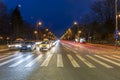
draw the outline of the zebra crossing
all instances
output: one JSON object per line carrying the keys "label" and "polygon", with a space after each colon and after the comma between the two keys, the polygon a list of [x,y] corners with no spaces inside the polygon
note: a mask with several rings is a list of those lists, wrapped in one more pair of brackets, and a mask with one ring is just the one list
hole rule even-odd
{"label": "zebra crossing", "polygon": [[[52,62],[55,58],[56,63],[55,64],[57,65],[52,65],[58,67],[58,68],[62,68],[66,67],[66,64],[64,63],[65,61],[63,58],[67,58],[67,63],[68,63],[74,68],[81,68],[81,66],[83,64],[89,68],[98,68],[98,67],[97,63],[98,64],[103,67],[108,68],[113,68],[117,67],[115,66],[120,67],[120,55],[97,55],[99,54],[91,55],[87,54],[83,56],[84,55],[76,54],[65,54],[63,55],[63,53],[51,53],[47,54],[45,58],[44,59],[43,61],[42,58],[44,57],[43,54],[39,54],[36,58],[35,56],[33,59],[34,54],[31,54],[26,57],[25,56],[24,58],[25,54],[24,55],[20,55],[16,56],[16,54],[11,55],[2,57],[0,59],[0,67],[7,65],[10,69],[10,67],[13,67],[11,68],[16,67],[23,64],[26,61],[32,58],[33,58],[31,61],[24,65],[25,68],[34,66],[34,64],[39,64],[41,68],[42,67],[47,67],[51,64],[49,63]],[[17,62],[14,61],[18,60],[17,61]],[[66,57],[64,56],[65,55],[66,55]],[[39,62],[42,61],[41,63]],[[79,62],[82,62],[82,64],[81,63]]]}

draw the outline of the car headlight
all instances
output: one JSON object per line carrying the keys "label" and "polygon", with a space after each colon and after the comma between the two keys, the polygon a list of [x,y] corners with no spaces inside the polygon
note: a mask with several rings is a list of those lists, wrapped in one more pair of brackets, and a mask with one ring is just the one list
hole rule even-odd
{"label": "car headlight", "polygon": [[21,47],[21,45],[16,44],[15,47]]}
{"label": "car headlight", "polygon": [[49,45],[45,46],[48,48],[49,48]]}
{"label": "car headlight", "polygon": [[33,47],[31,45],[27,45],[28,49],[29,48]]}
{"label": "car headlight", "polygon": [[11,45],[8,45],[8,47],[11,47]]}
{"label": "car headlight", "polygon": [[19,45],[19,49],[20,48],[23,46]]}
{"label": "car headlight", "polygon": [[42,46],[43,45],[39,45],[40,49]]}

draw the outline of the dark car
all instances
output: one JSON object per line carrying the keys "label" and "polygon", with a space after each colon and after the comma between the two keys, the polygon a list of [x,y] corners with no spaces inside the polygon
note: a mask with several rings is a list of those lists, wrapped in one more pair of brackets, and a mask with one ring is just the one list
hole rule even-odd
{"label": "dark car", "polygon": [[28,42],[23,42],[21,47],[20,50],[20,51],[27,50],[32,51],[36,49],[36,45],[35,42],[27,41]]}

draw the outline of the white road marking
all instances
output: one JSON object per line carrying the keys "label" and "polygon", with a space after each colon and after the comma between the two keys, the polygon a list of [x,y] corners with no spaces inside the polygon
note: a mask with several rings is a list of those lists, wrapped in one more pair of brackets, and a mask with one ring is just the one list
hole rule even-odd
{"label": "white road marking", "polygon": [[2,66],[8,63],[20,58],[24,56],[22,54],[21,56],[14,58],[4,62],[0,63],[0,66]]}
{"label": "white road marking", "polygon": [[0,61],[13,57],[17,55],[18,54],[15,54],[11,55],[9,57],[9,55],[6,57],[0,59]]}
{"label": "white road marking", "polygon": [[57,67],[63,67],[64,65],[63,66],[62,54],[57,54]]}
{"label": "white road marking", "polygon": [[1,60],[1,58],[9,56],[10,55],[1,55],[0,58]]}
{"label": "white road marking", "polygon": [[79,65],[75,60],[70,54],[67,54],[68,59],[69,59],[73,66],[74,67],[81,67]]}
{"label": "white road marking", "polygon": [[39,55],[39,56],[32,61],[26,65],[24,66],[26,67],[30,67],[42,58],[42,54]]}
{"label": "white road marking", "polygon": [[33,56],[34,55],[31,55],[27,57],[26,58],[21,60],[16,63],[9,66],[10,67],[15,67],[19,65],[20,64]]}
{"label": "white road marking", "polygon": [[42,66],[48,66],[49,63],[53,55],[54,54],[49,54],[45,60],[41,65]]}
{"label": "white road marking", "polygon": [[76,54],[77,57],[82,61],[90,68],[97,68],[95,66],[82,57],[80,55]]}
{"label": "white road marking", "polygon": [[93,55],[96,56],[98,58],[102,59],[115,65],[120,66],[120,63],[115,62],[111,60],[98,55]]}
{"label": "white road marking", "polygon": [[93,57],[89,55],[86,55],[87,57],[98,63],[107,68],[113,68],[113,67],[101,61],[100,61]]}
{"label": "white road marking", "polygon": [[110,59],[117,60],[115,61],[120,61],[120,59],[117,59],[117,58],[106,55],[103,55],[106,57]]}

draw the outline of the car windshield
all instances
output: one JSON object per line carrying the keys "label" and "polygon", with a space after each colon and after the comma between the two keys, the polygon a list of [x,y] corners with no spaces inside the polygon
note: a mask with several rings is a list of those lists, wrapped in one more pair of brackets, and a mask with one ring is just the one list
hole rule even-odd
{"label": "car windshield", "polygon": [[16,41],[14,42],[12,43],[14,44],[20,44],[21,42]]}
{"label": "car windshield", "polygon": [[25,42],[25,44],[33,44],[33,42]]}
{"label": "car windshield", "polygon": [[45,41],[40,44],[49,44],[49,42]]}

